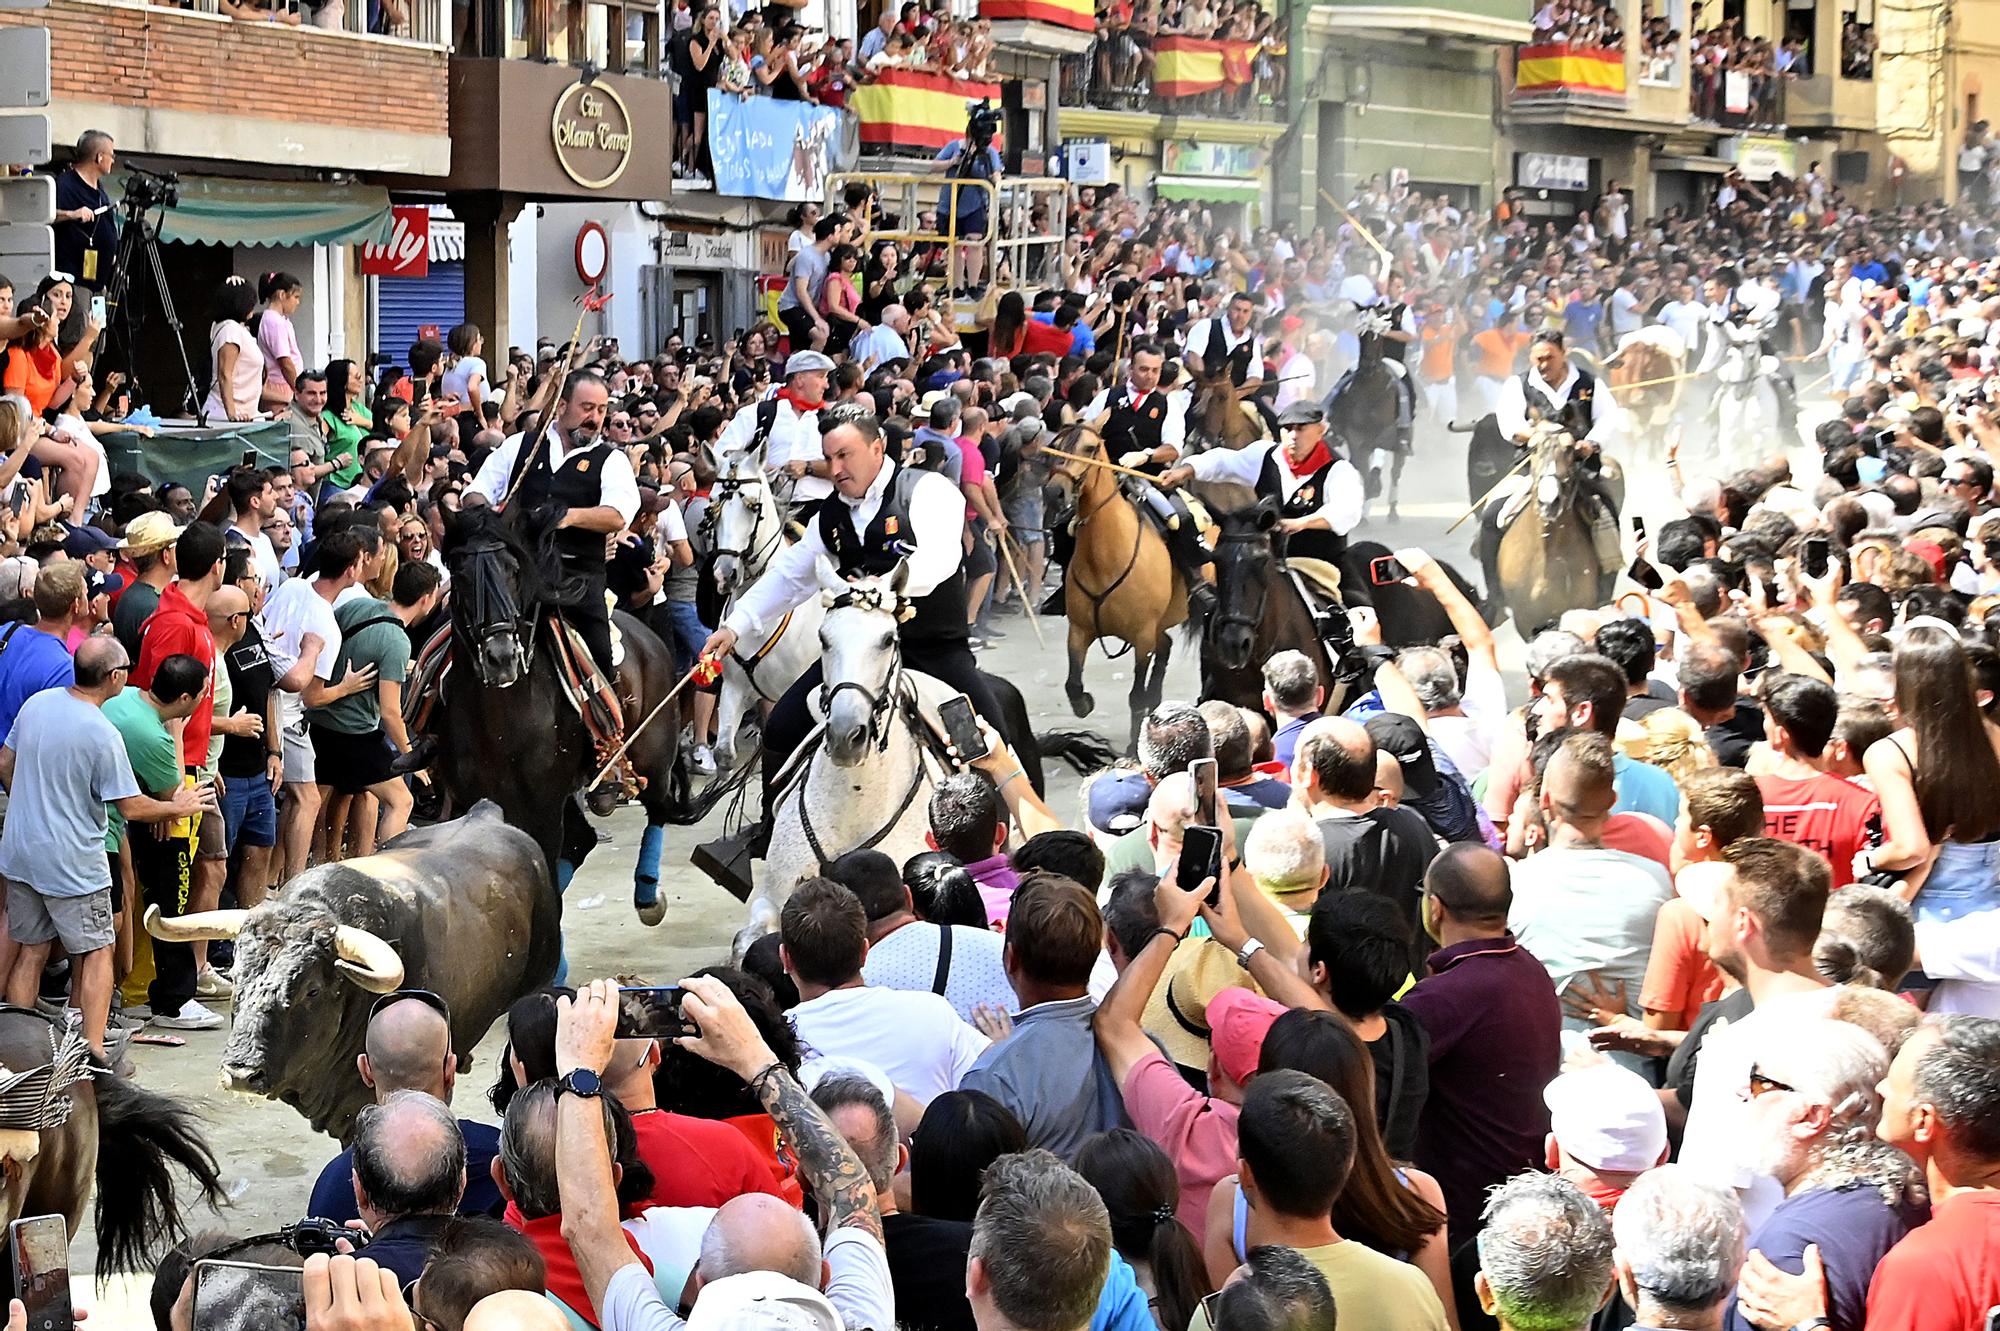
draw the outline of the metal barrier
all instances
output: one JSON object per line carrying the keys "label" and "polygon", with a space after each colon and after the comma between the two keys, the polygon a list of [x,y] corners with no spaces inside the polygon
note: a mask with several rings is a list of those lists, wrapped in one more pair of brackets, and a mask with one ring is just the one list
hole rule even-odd
{"label": "metal barrier", "polygon": [[[382,5],[381,26],[388,30],[370,34],[370,0],[330,0],[314,9],[295,0],[276,0],[269,8],[300,14],[300,27],[362,35],[389,36],[436,46],[445,45],[449,34],[450,0],[375,0]],[[190,0],[184,5],[168,5],[163,7],[213,15],[225,15],[221,0]],[[237,16],[239,21],[258,21],[248,16]],[[397,10],[401,11],[400,22],[394,17]]]}
{"label": "metal barrier", "polygon": [[[965,179],[937,173],[860,172],[838,173],[829,180],[828,200],[837,204],[848,184],[866,183],[875,189],[875,216],[894,215],[900,222],[894,229],[870,225],[869,238],[895,241],[904,247],[943,246],[946,258],[946,290],[955,292],[968,285],[966,257],[975,248],[981,253],[981,278],[1004,291],[1038,289],[1052,284],[1059,271],[1067,219],[1067,181],[1040,177]],[[983,235],[960,235],[961,212],[969,218],[986,217]],[[983,194],[978,206],[960,209],[965,192]],[[934,214],[931,226],[922,222],[925,213]]]}

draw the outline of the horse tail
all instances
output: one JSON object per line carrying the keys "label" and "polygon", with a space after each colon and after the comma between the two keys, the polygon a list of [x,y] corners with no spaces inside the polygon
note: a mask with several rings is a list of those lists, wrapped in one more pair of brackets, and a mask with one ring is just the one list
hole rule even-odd
{"label": "horse tail", "polygon": [[216,1157],[198,1128],[199,1116],[178,1102],[116,1075],[103,1075],[94,1082],[99,1137],[94,1221],[99,1250],[96,1270],[100,1279],[108,1273],[136,1273],[149,1268],[158,1248],[185,1235],[181,1204],[176,1195],[174,1165],[193,1178],[203,1200],[214,1210],[225,1202]]}
{"label": "horse tail", "polygon": [[1060,758],[1080,775],[1087,775],[1114,766],[1120,755],[1106,738],[1094,731],[1080,728],[1059,728],[1044,732],[1036,732],[1034,737],[1037,748],[1044,758]]}
{"label": "horse tail", "polygon": [[678,826],[691,826],[700,822],[708,813],[725,799],[744,789],[757,765],[755,753],[741,759],[733,770],[710,781],[699,795],[686,795],[684,777],[677,778],[675,791],[667,806],[667,823]]}

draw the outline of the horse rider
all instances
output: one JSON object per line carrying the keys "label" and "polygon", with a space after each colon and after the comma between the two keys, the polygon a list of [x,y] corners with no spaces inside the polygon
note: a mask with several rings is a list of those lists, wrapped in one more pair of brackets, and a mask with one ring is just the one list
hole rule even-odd
{"label": "horse rider", "polygon": [[[885,443],[875,416],[863,414],[834,426],[823,439],[827,475],[834,490],[797,542],[779,551],[762,577],[744,591],[702,649],[703,659],[721,659],[745,636],[760,642],[788,612],[819,592],[817,561],[826,557],[843,580],[887,575],[901,562],[908,566],[904,595],[911,611],[898,628],[904,667],[930,675],[969,699],[975,711],[999,730],[999,710],[970,649],[963,539],[966,503],[962,492],[942,473],[900,466],[885,456]],[[755,855],[767,846],[776,778],[813,727],[809,702],[823,684],[822,664],[816,661],[773,707],[763,728],[763,821],[750,840]]]}
{"label": "horse rider", "polygon": [[1356,342],[1355,364],[1347,368],[1322,403],[1329,409],[1345,390],[1358,369],[1358,348],[1361,326],[1371,322],[1379,322],[1379,355],[1396,381],[1398,395],[1396,451],[1408,453],[1417,391],[1406,356],[1417,335],[1414,314],[1404,295],[1404,278],[1393,272],[1386,276],[1381,292],[1364,272],[1344,277],[1339,289],[1339,298],[1355,307],[1357,326],[1342,336],[1353,336]]}
{"label": "horse rider", "polygon": [[822,452],[818,413],[824,401],[834,360],[817,351],[803,350],[793,353],[785,363],[785,384],[769,397],[739,409],[719,438],[718,452],[750,452],[763,447],[765,471],[791,479],[791,519],[805,525],[832,492],[828,464]]}
{"label": "horse rider", "polygon": [[[1310,401],[1292,404],[1280,418],[1281,438],[1236,450],[1218,449],[1196,454],[1160,475],[1160,486],[1170,490],[1192,481],[1233,483],[1252,487],[1260,500],[1271,500],[1278,508],[1279,555],[1320,561],[1338,570],[1347,551],[1346,535],[1362,520],[1366,501],[1361,477],[1349,461],[1336,455],[1327,441],[1324,409]],[[1365,603],[1369,596],[1364,589],[1343,587],[1343,597],[1349,605]]]}
{"label": "horse rider", "polygon": [[1783,361],[1772,340],[1780,323],[1783,299],[1780,293],[1760,281],[1744,281],[1736,268],[1723,266],[1708,279],[1704,291],[1708,305],[1707,321],[1722,335],[1706,338],[1698,373],[1711,374],[1718,370],[1730,346],[1757,337],[1759,352],[1758,373],[1769,380],[1778,406],[1779,428],[1789,435],[1797,430],[1797,391],[1791,368]]}
{"label": "horse rider", "polygon": [[494,508],[530,514],[552,522],[553,542],[564,579],[575,591],[562,607],[563,617],[578,630],[606,681],[616,680],[607,600],[607,539],[628,528],[640,509],[640,495],[630,457],[603,436],[609,393],[605,379],[593,369],[578,369],[564,380],[554,417],[533,444],[525,446],[522,433],[509,437],[483,463],[472,484]]}
{"label": "horse rider", "polygon": [[[1600,567],[1605,576],[1617,572],[1621,557],[1617,525],[1618,505],[1602,471],[1601,443],[1615,427],[1617,408],[1608,393],[1600,393],[1597,379],[1567,358],[1564,334],[1549,329],[1535,334],[1530,347],[1530,368],[1502,385],[1495,411],[1500,431],[1524,454],[1538,422],[1559,425],[1575,442],[1581,459],[1577,472],[1581,489],[1592,502],[1585,508]],[[1477,545],[1489,598],[1497,601],[1499,548],[1502,536],[1501,517],[1519,488],[1494,496],[1482,512]]]}
{"label": "horse rider", "polygon": [[[1157,477],[1180,459],[1185,444],[1187,399],[1160,388],[1165,355],[1155,343],[1143,342],[1131,349],[1126,381],[1102,392],[1085,410],[1085,417],[1098,433],[1106,455],[1117,458],[1119,465]],[[1199,525],[1183,497],[1134,478],[1130,486],[1142,512],[1152,517],[1187,585],[1191,614],[1198,618],[1214,607],[1214,591],[1202,571],[1211,558],[1201,539]]]}
{"label": "horse rider", "polygon": [[1250,293],[1238,292],[1229,296],[1222,314],[1204,318],[1190,327],[1184,344],[1183,363],[1195,378],[1211,382],[1225,374],[1231,387],[1248,390],[1243,395],[1263,419],[1274,439],[1280,431],[1274,411],[1260,393],[1264,378],[1264,355],[1255,327],[1256,301]]}

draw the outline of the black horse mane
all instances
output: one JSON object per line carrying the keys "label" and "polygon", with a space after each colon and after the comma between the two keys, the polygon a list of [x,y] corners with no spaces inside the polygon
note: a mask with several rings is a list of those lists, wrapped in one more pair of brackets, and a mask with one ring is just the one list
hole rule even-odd
{"label": "black horse mane", "polygon": [[455,606],[466,608],[490,600],[479,593],[501,574],[492,560],[486,557],[496,545],[514,562],[514,601],[524,612],[531,606],[562,603],[566,589],[555,548],[553,521],[528,513],[516,518],[511,508],[506,514],[483,505],[463,509],[447,518],[442,549],[456,585],[462,581],[464,594],[452,597]]}

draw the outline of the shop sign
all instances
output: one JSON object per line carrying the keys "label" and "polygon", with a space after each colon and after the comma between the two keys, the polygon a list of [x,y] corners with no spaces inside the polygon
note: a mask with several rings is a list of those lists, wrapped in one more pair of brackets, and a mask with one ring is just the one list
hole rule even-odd
{"label": "shop sign", "polygon": [[587,189],[603,189],[617,181],[629,165],[633,151],[633,127],[630,113],[620,96],[605,82],[586,84],[580,81],[571,84],[557,97],[551,121],[551,134],[557,161],[568,177]]}
{"label": "shop sign", "polygon": [[664,260],[735,265],[738,261],[734,235],[727,235],[678,231],[668,233],[661,243],[661,255]]}
{"label": "shop sign", "polygon": [[1169,140],[1161,145],[1161,171],[1168,174],[1245,178],[1257,176],[1264,166],[1264,150],[1256,145]]}
{"label": "shop sign", "polygon": [[1799,174],[1797,145],[1790,140],[1771,136],[1738,135],[1723,140],[1718,148],[1718,156],[1734,164],[1746,179],[1759,182],[1770,180],[1775,174],[1795,179]]}
{"label": "shop sign", "polygon": [[428,276],[430,244],[430,213],[426,206],[394,206],[391,237],[386,241],[366,243],[362,248],[361,271],[363,275],[420,278]]}
{"label": "shop sign", "polygon": [[1589,189],[1591,160],[1588,156],[1531,152],[1517,154],[1516,184],[1522,188],[1584,191]]}
{"label": "shop sign", "polygon": [[1073,184],[1081,186],[1103,186],[1112,182],[1112,156],[1109,142],[1101,139],[1066,140],[1064,146],[1066,176]]}

